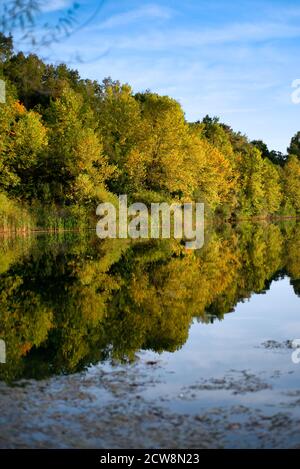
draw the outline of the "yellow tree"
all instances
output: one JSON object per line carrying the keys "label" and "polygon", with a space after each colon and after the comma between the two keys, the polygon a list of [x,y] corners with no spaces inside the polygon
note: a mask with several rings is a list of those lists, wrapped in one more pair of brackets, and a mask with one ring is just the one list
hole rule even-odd
{"label": "yellow tree", "polygon": [[283,179],[285,199],[285,204],[289,207],[293,207],[296,213],[300,213],[300,163],[299,159],[295,156],[291,156],[286,164],[285,164],[283,172]]}
{"label": "yellow tree", "polygon": [[95,129],[95,119],[91,110],[85,106],[82,97],[67,87],[63,92],[61,97],[52,103],[48,115],[48,124],[50,128],[49,137],[49,150],[46,163],[47,170],[46,179],[52,180],[56,198],[73,202],[90,202],[106,191],[106,182],[112,175],[114,170],[103,153],[103,147]]}
{"label": "yellow tree", "polygon": [[264,190],[265,210],[266,214],[275,214],[279,211],[282,201],[282,188],[280,178],[282,171],[280,167],[274,165],[268,158],[263,160],[264,165],[263,172],[263,186]]}

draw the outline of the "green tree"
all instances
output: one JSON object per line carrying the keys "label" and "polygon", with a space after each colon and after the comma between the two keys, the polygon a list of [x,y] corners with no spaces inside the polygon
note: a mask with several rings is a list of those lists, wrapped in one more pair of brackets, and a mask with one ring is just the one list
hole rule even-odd
{"label": "green tree", "polygon": [[89,202],[93,200],[101,200],[106,193],[106,181],[111,178],[115,168],[109,164],[107,159],[104,155],[102,144],[97,134],[94,114],[84,103],[82,97],[67,87],[63,92],[61,97],[52,102],[47,113],[47,122],[49,129],[49,147],[44,163],[43,183],[46,187],[50,187],[50,192],[56,200],[64,203]]}
{"label": "green tree", "polygon": [[287,150],[288,151],[288,155],[293,155],[300,159],[300,131],[293,136],[291,140],[290,145]]}
{"label": "green tree", "polygon": [[282,174],[282,169],[275,165],[271,163],[270,159],[264,159],[263,176],[263,186],[265,206],[264,212],[270,215],[275,214],[279,211],[281,206],[282,200],[282,186],[281,182]]}
{"label": "green tree", "polygon": [[242,215],[252,216],[255,215],[262,215],[264,208],[264,163],[260,151],[253,147],[247,146],[238,157],[238,167],[240,176],[239,181],[239,195],[238,199],[239,203],[239,210]]}
{"label": "green tree", "polygon": [[9,97],[6,103],[0,107],[0,133],[1,137],[0,150],[1,155],[0,164],[0,187],[8,192],[11,196],[23,199],[31,199],[36,196],[37,170],[42,160],[42,154],[48,146],[47,131],[41,120],[41,116],[37,113],[33,111],[27,111],[23,105]]}
{"label": "green tree", "polygon": [[298,215],[300,212],[300,161],[297,156],[291,155],[284,167],[283,174],[283,179],[285,200],[285,204],[289,211],[292,207]]}

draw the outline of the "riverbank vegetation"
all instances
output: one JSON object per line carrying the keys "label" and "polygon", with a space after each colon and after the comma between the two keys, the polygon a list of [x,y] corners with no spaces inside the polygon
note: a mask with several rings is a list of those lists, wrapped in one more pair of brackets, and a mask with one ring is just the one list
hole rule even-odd
{"label": "riverbank vegetation", "polygon": [[252,217],[295,216],[300,214],[300,154],[299,133],[292,139],[287,156],[271,150],[261,141],[250,142],[247,137],[235,131],[215,118],[206,117],[201,121],[188,123],[180,104],[168,96],[160,96],[149,91],[134,93],[129,85],[106,79],[101,83],[81,78],[77,72],[62,64],[56,66],[43,62],[38,56],[14,52],[12,38],[0,35],[0,78],[6,83],[6,102],[0,104],[0,230],[67,229],[94,226],[92,220],[99,202],[115,201],[118,194],[127,194],[130,201],[150,202],[169,201],[204,201],[212,214],[225,219]]}

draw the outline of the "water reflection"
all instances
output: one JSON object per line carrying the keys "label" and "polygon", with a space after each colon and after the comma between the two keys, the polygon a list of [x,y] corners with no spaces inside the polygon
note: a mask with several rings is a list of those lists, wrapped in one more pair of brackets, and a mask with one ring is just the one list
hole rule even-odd
{"label": "water reflection", "polygon": [[124,240],[109,240],[102,242],[93,234],[44,235],[27,237],[1,238],[0,259],[0,338],[6,342],[6,365],[0,365],[0,379],[10,381],[24,377],[42,378],[55,374],[72,373],[103,360],[133,361],[137,352],[142,349],[173,352],[181,348],[188,338],[189,328],[194,318],[203,323],[224,319],[225,314],[233,310],[238,302],[250,297],[253,292],[262,293],[268,290],[273,279],[288,275],[296,294],[300,296],[300,224],[291,221],[280,224],[243,223],[237,226],[225,225],[212,230],[202,250],[189,252],[177,241],[158,240],[146,242],[135,242]]}

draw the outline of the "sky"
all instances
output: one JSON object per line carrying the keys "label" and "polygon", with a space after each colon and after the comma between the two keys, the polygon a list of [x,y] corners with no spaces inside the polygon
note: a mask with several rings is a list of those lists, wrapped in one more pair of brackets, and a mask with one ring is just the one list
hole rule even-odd
{"label": "sky", "polygon": [[[300,0],[234,0],[145,0],[78,0],[79,5],[76,11],[76,24],[73,33],[46,49],[37,52],[49,62],[66,62],[70,67],[78,69],[82,77],[100,80],[109,76],[116,80],[129,83],[135,92],[149,89],[154,92],[171,96],[180,102],[188,121],[200,120],[206,115],[219,116],[220,120],[247,135],[251,139],[263,139],[271,149],[285,152],[291,138],[300,128],[300,104],[292,103],[293,80],[300,79]],[[44,1],[37,25],[40,29],[45,20],[54,25],[74,2],[67,0]],[[22,43],[17,46],[22,49]]]}

